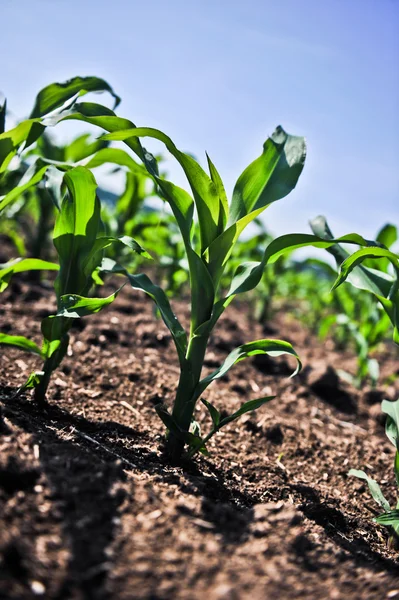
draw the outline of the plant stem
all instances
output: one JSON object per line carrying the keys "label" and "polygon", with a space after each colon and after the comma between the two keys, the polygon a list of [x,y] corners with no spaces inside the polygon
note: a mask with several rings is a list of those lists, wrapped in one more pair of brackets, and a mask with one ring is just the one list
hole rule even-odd
{"label": "plant stem", "polygon": [[65,331],[61,338],[59,347],[54,351],[52,355],[45,360],[43,367],[43,371],[44,373],[40,380],[39,384],[34,388],[34,399],[40,407],[44,407],[46,403],[46,395],[52,374],[59,366],[67,351],[69,343],[69,336]]}
{"label": "plant stem", "polygon": [[[208,340],[208,335],[202,336],[193,336],[190,340],[187,351],[185,363],[181,365],[181,369],[180,376],[175,398],[172,415],[176,423],[182,431],[188,432],[192,421],[196,400],[195,395],[195,391],[200,379],[205,354]],[[169,432],[167,443],[169,453],[173,461],[178,461],[181,457],[184,447],[184,441],[178,438],[171,432]]]}
{"label": "plant stem", "polygon": [[52,365],[52,358],[49,358],[45,361],[43,369],[44,373],[40,380],[39,384],[35,387],[34,392],[34,399],[38,406],[43,408],[46,403],[46,395],[52,372],[53,372]]}

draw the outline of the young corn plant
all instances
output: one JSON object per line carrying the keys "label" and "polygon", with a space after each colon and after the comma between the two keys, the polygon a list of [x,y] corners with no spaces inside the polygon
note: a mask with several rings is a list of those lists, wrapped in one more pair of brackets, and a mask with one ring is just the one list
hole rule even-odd
{"label": "young corn plant", "polygon": [[[72,119],[100,127],[110,133],[102,139],[124,141],[138,156],[157,185],[161,196],[169,203],[183,238],[189,271],[191,294],[191,327],[187,333],[174,314],[164,291],[153,283],[146,275],[132,275],[112,260],[103,261],[100,270],[126,274],[134,288],[143,290],[157,303],[161,315],[172,334],[180,364],[180,376],[172,413],[163,405],[158,406],[158,413],[169,431],[168,446],[172,457],[177,460],[188,443],[190,456],[205,449],[206,442],[224,425],[249,410],[253,410],[268,401],[270,397],[247,402],[233,415],[223,419],[219,410],[203,400],[211,415],[213,426],[209,434],[202,438],[194,421],[194,412],[196,404],[210,383],[223,375],[237,362],[255,354],[290,354],[298,358],[291,345],[280,340],[260,340],[243,345],[234,350],[215,373],[202,377],[202,366],[209,337],[222,313],[237,295],[255,288],[259,282],[267,264],[273,262],[290,249],[312,245],[326,248],[338,242],[348,242],[367,246],[368,242],[355,233],[333,241],[309,234],[289,234],[273,240],[266,248],[261,260],[242,263],[236,271],[227,294],[220,293],[220,282],[235,244],[246,226],[257,217],[273,202],[287,195],[295,186],[305,163],[305,144],[303,139],[288,135],[280,126],[265,143],[262,154],[239,176],[229,205],[220,175],[208,157],[209,174],[189,155],[178,150],[170,138],[158,130],[150,128],[138,128],[129,120],[119,117],[111,110],[99,104],[88,102],[78,102],[79,97],[89,91],[108,91],[115,96],[107,83],[95,77],[77,77],[63,84],[52,84],[40,92],[30,119],[24,122],[5,136],[0,134],[0,176],[22,144],[30,145],[42,134],[46,126]],[[192,196],[160,175],[154,157],[139,143],[143,136],[160,140],[181,165],[191,188]],[[74,318],[95,312],[108,303],[107,299],[87,298],[76,293],[65,296],[57,317]],[[24,190],[35,185],[53,165],[40,161],[22,184],[0,201],[0,211]],[[194,235],[194,207],[198,216],[199,237]]]}
{"label": "young corn plant", "polygon": [[[58,116],[58,120],[75,119],[101,127],[110,133],[102,137],[108,141],[123,141],[136,153],[158,186],[159,194],[169,203],[182,235],[188,265],[191,295],[191,314],[190,329],[186,332],[174,314],[164,291],[145,275],[132,275],[112,261],[103,262],[101,269],[126,274],[134,288],[142,290],[154,300],[174,340],[180,364],[180,375],[172,413],[161,403],[156,410],[169,431],[167,439],[169,451],[174,460],[180,458],[187,443],[189,456],[206,449],[206,443],[220,428],[246,412],[259,407],[271,398],[264,398],[247,402],[234,414],[222,420],[220,411],[201,398],[210,383],[225,374],[235,363],[255,354],[290,354],[298,358],[291,345],[280,340],[259,340],[240,346],[232,352],[215,372],[203,377],[202,368],[209,337],[219,318],[237,294],[253,290],[261,279],[266,265],[274,262],[289,250],[310,245],[326,248],[340,242],[367,246],[371,243],[355,233],[335,240],[327,240],[320,236],[305,234],[288,234],[275,239],[267,246],[260,261],[243,262],[237,269],[226,294],[221,292],[221,281],[234,247],[245,228],[273,202],[284,197],[295,187],[305,161],[305,143],[303,138],[288,135],[280,126],[265,143],[262,154],[238,178],[229,204],[221,178],[212,161],[208,158],[209,174],[189,155],[179,150],[168,136],[156,129],[135,126],[131,121],[119,117],[112,111],[98,104],[75,102],[65,113]],[[154,157],[138,141],[145,136],[162,142],[180,164],[188,180],[192,195],[160,175]],[[200,398],[209,410],[213,425],[211,431],[203,438],[194,419],[195,406]],[[90,312],[88,300],[81,297],[72,298],[65,310],[84,315]],[[197,213],[199,236],[194,236],[194,208]]]}
{"label": "young corn plant", "polygon": [[[338,243],[326,246],[328,252],[334,256],[340,271],[332,289],[338,288],[343,282],[347,281],[355,287],[373,294],[379,302],[388,316],[393,326],[393,341],[399,345],[399,255],[389,249],[397,239],[397,231],[395,226],[389,224],[381,229],[374,243],[359,244],[368,246],[350,254]],[[327,241],[334,241],[334,237],[324,217],[320,216],[310,222],[313,231],[318,237]],[[345,241],[342,237],[334,242]]]}
{"label": "young corn plant", "polygon": [[[34,397],[38,404],[43,405],[52,373],[57,369],[66,354],[69,343],[69,330],[78,315],[63,316],[65,303],[70,301],[71,295],[88,295],[94,283],[93,274],[101,264],[104,249],[115,243],[121,243],[128,246],[134,251],[147,254],[133,239],[126,236],[119,238],[104,236],[100,213],[100,202],[96,193],[97,184],[91,171],[84,167],[79,166],[67,170],[63,177],[66,193],[56,218],[53,234],[53,242],[58,258],[58,263],[47,263],[38,259],[27,259],[14,262],[7,273],[0,271],[0,281],[3,285],[3,289],[7,285],[12,274],[25,270],[31,266],[35,268],[57,270],[58,274],[54,284],[57,306],[57,314],[44,318],[41,323],[43,342],[41,348],[28,338],[0,333],[0,344],[15,346],[38,355],[43,359],[43,368],[39,371],[32,373],[22,389],[34,388]],[[96,312],[113,301],[118,291],[106,298],[91,303],[91,313]]]}
{"label": "young corn plant", "polygon": [[[206,444],[221,428],[246,412],[256,409],[273,398],[269,396],[246,402],[233,414],[223,418],[218,409],[201,396],[214,380],[222,377],[235,363],[257,354],[281,355],[288,354],[300,361],[290,343],[281,340],[263,339],[243,344],[231,352],[221,366],[210,374],[203,376],[203,363],[210,336],[220,316],[238,294],[253,289],[259,282],[267,263],[276,254],[270,245],[261,262],[246,262],[239,265],[230,283],[230,288],[224,296],[220,290],[220,284],[235,244],[247,225],[263,212],[271,203],[285,196],[295,187],[305,162],[305,143],[303,138],[291,136],[279,126],[271,137],[266,140],[261,156],[248,166],[238,179],[229,204],[220,175],[208,157],[209,174],[189,155],[179,151],[170,139],[160,131],[148,128],[135,128],[103,136],[107,140],[125,140],[130,143],[140,137],[149,137],[161,140],[182,166],[192,190],[192,196],[158,174],[157,166],[152,156],[145,150],[138,151],[146,167],[158,186],[162,197],[168,201],[180,230],[186,251],[191,293],[191,313],[190,328],[187,333],[174,314],[164,291],[153,283],[146,275],[133,275],[110,261],[103,261],[101,268],[125,274],[134,288],[143,290],[155,301],[175,343],[180,366],[180,375],[172,412],[163,404],[157,405],[157,412],[168,430],[167,444],[173,460],[179,460],[187,443],[189,457],[199,451],[206,452]],[[196,405],[200,399],[209,411],[213,425],[208,434],[202,437],[194,417]],[[79,297],[71,298],[71,303],[65,306],[65,316],[74,312],[85,314],[90,310],[89,300]],[[193,236],[195,207],[198,215],[199,236]]]}
{"label": "young corn plant", "polygon": [[[128,236],[116,237],[104,234],[100,211],[100,202],[96,192],[97,186],[95,179],[89,168],[45,158],[42,154],[31,166],[19,182],[0,198],[0,216],[27,191],[32,191],[44,181],[55,189],[55,196],[60,200],[55,202],[56,216],[53,234],[53,241],[58,260],[58,264],[37,258],[19,258],[0,266],[0,291],[4,290],[15,273],[34,270],[55,270],[59,272],[54,284],[58,313],[42,320],[41,327],[43,342],[41,348],[28,338],[0,333],[0,343],[20,348],[40,356],[43,361],[42,369],[31,374],[28,380],[21,389],[34,388],[34,397],[39,404],[43,405],[52,373],[60,364],[68,349],[69,337],[68,333],[73,321],[78,315],[63,316],[64,304],[71,294],[88,295],[94,283],[94,277],[102,259],[104,250],[114,244],[122,244],[134,251],[150,258],[136,241]],[[115,96],[108,84],[99,78],[76,78],[64,84],[52,84],[39,93],[30,119],[22,122],[15,128],[0,134],[0,178],[7,177],[9,163],[16,153],[21,152],[38,140],[45,130],[44,117],[50,112],[60,108],[68,101],[90,91],[108,91]],[[100,154],[106,150],[104,142],[95,142],[88,151],[86,138],[80,138],[74,146],[80,160],[93,150],[96,154],[88,161],[95,166],[102,162],[109,162],[115,156]],[[112,302],[119,290],[105,299],[96,300],[91,305],[92,314]],[[116,162],[124,160],[123,152],[116,150]],[[65,151],[61,158],[66,159]]]}
{"label": "young corn plant", "polygon": [[[367,475],[363,470],[351,469],[348,474],[366,481],[372,496],[379,506],[383,509],[383,513],[375,518],[374,521],[389,528],[397,538],[399,535],[399,497],[395,509],[391,509],[390,505],[383,494],[379,485],[376,480]],[[394,471],[397,486],[399,487],[399,398],[396,402],[391,402],[384,400],[381,405],[382,411],[387,415],[385,431],[388,438],[395,448]]]}

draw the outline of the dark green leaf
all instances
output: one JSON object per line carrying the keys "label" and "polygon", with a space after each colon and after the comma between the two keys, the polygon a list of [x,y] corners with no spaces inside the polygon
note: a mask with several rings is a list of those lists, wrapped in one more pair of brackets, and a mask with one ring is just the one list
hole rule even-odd
{"label": "dark green leaf", "polygon": [[391,526],[395,527],[399,526],[399,510],[392,510],[375,518],[375,522],[382,525],[387,526]]}
{"label": "dark green leaf", "polygon": [[251,342],[238,347],[230,353],[220,367],[200,381],[195,392],[195,397],[198,398],[210,384],[213,381],[225,375],[231,367],[245,358],[259,354],[266,354],[270,356],[279,356],[283,354],[288,354],[296,358],[298,366],[292,375],[294,375],[301,369],[301,361],[290,343],[280,340],[262,339]]}
{"label": "dark green leaf", "polygon": [[388,223],[384,226],[380,230],[377,235],[376,241],[384,245],[389,249],[398,239],[398,232],[396,226]]}
{"label": "dark green leaf", "polygon": [[214,428],[216,431],[219,427],[221,416],[218,410],[208,401],[203,398],[201,398],[201,402],[205,405],[209,412],[213,423]]}
{"label": "dark green leaf", "polygon": [[177,159],[184,171],[192,190],[198,214],[201,238],[201,254],[222,231],[221,225],[223,222],[225,213],[224,200],[220,198],[216,187],[213,181],[193,158],[189,155],[178,150],[170,138],[160,131],[152,128],[135,128],[129,130],[116,132],[103,136],[103,139],[110,140],[128,141],[130,138],[141,137],[150,137],[159,140],[164,143],[169,152]]}
{"label": "dark green leaf", "polygon": [[31,118],[41,117],[62,106],[67,101],[77,95],[82,96],[89,92],[98,92],[107,91],[115,98],[115,107],[120,103],[120,99],[105,80],[91,76],[86,77],[75,77],[63,83],[52,83],[41,90],[37,96],[35,104],[30,117]]}
{"label": "dark green leaf", "polygon": [[[67,172],[63,177],[69,193],[62,203],[61,211],[57,217],[54,229],[54,244],[58,253],[60,262],[60,271],[54,286],[58,297],[65,294],[80,294],[85,295],[91,285],[91,272],[87,273],[85,269],[86,263],[96,241],[101,224],[100,215],[100,204],[96,194],[97,184],[91,172],[84,167],[77,167]],[[101,261],[102,256],[98,255],[98,265]],[[96,265],[91,265],[93,271]]]}
{"label": "dark green leaf", "polygon": [[264,144],[262,155],[247,167],[238,180],[234,189],[229,218],[229,224],[233,224],[250,213],[265,208],[275,201],[282,198],[291,192],[295,187],[304,165],[306,156],[306,145],[303,137],[297,137],[287,134],[282,127],[278,126],[272,135]]}

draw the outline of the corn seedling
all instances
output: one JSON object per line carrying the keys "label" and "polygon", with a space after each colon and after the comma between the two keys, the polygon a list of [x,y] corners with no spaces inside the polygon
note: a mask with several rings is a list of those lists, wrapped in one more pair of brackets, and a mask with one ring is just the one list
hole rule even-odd
{"label": "corn seedling", "polygon": [[[373,520],[378,523],[392,529],[395,535],[399,536],[399,498],[398,500],[395,509],[391,509],[390,505],[383,494],[379,485],[375,480],[366,474],[363,470],[351,469],[348,474],[366,481],[373,498],[384,512]],[[382,411],[387,415],[386,420],[385,432],[389,440],[395,448],[394,471],[397,486],[399,487],[399,400],[392,402],[384,400],[381,405]]]}
{"label": "corn seedling", "polygon": [[[209,337],[219,318],[237,294],[253,289],[261,278],[266,264],[274,255],[266,253],[261,262],[241,263],[232,279],[229,290],[224,297],[219,294],[220,283],[235,244],[245,227],[273,202],[287,195],[295,186],[303,167],[305,158],[305,144],[303,138],[290,136],[280,126],[265,143],[263,153],[239,177],[229,206],[220,175],[208,157],[209,176],[191,156],[180,151],[166,135],[153,128],[132,128],[105,136],[105,140],[125,140],[138,154],[159,188],[163,197],[169,202],[183,238],[189,270],[191,294],[191,314],[190,331],[186,332],[174,314],[163,290],[153,284],[146,275],[131,275],[124,271],[133,286],[146,292],[157,304],[161,314],[174,339],[180,365],[180,376],[172,413],[161,403],[157,408],[158,414],[168,429],[168,446],[173,459],[178,459],[187,443],[191,457],[196,451],[204,451],[207,441],[222,427],[246,412],[257,408],[272,398],[268,397],[247,402],[234,414],[223,419],[217,409],[204,399],[201,400],[209,410],[213,425],[210,433],[203,438],[199,434],[194,418],[195,405],[212,381],[221,377],[236,363],[255,354],[290,354],[299,360],[292,346],[285,341],[264,339],[244,344],[232,351],[221,366],[209,375],[202,377],[202,370]],[[161,140],[184,169],[194,197],[159,175],[156,163],[152,156],[137,145],[139,137],[149,137]],[[193,237],[194,207],[198,216],[199,239]],[[85,300],[79,297],[67,310],[74,311],[83,307]],[[109,264],[110,271],[121,272],[121,267]]]}
{"label": "corn seedling", "polygon": [[[359,244],[368,246],[358,250],[350,255],[338,242],[326,248],[333,255],[340,270],[339,274],[332,289],[338,288],[343,282],[347,281],[355,287],[373,294],[380,303],[393,325],[393,341],[399,345],[399,255],[389,249],[397,238],[396,226],[386,225],[379,233],[374,243]],[[311,228],[318,237],[327,240],[334,240],[333,235],[324,217],[320,216],[311,221]]]}
{"label": "corn seedling", "polygon": [[[58,275],[54,284],[58,313],[42,320],[41,327],[44,341],[41,348],[27,337],[0,334],[0,343],[17,347],[38,355],[43,359],[43,370],[32,373],[22,389],[33,388],[36,401],[43,404],[51,375],[60,364],[67,351],[69,340],[68,332],[76,315],[63,316],[64,304],[71,294],[88,295],[94,282],[93,275],[101,262],[104,249],[115,243],[124,244],[134,251],[146,255],[143,249],[129,236],[116,237],[104,235],[100,212],[100,202],[96,192],[97,186],[94,176],[88,168],[83,166],[74,167],[67,163],[52,163],[40,157],[18,185],[0,199],[0,212],[11,205],[25,192],[32,189],[50,173],[62,177],[58,192],[61,199],[58,207],[53,234],[54,247],[58,256],[58,263],[53,263],[36,258],[16,259],[0,267],[0,291],[5,290],[13,274],[31,270],[58,270]],[[89,89],[111,89],[101,80],[75,78],[63,86],[55,84],[39,92],[33,114],[41,113],[44,107],[48,110],[56,108],[72,95],[84,93]],[[6,174],[8,164],[20,145],[36,141],[44,130],[40,117],[35,117],[22,123],[15,129],[0,135],[0,170]],[[90,306],[92,314],[115,299],[118,291],[107,298],[93,301]]]}

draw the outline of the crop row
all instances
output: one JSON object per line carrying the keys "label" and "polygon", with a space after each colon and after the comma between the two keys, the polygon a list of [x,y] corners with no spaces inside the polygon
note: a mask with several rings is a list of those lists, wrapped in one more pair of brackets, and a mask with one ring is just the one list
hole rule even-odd
{"label": "crop row", "polygon": [[[210,337],[219,319],[235,297],[246,292],[258,319],[265,321],[282,301],[286,305],[295,296],[294,311],[300,307],[300,317],[322,337],[333,331],[337,343],[346,344],[350,340],[358,354],[358,371],[352,382],[360,386],[368,376],[374,384],[378,378],[378,363],[371,353],[392,328],[394,342],[399,345],[399,256],[391,249],[397,238],[396,226],[389,224],[381,229],[373,242],[356,233],[335,238],[323,216],[311,221],[312,233],[291,233],[272,239],[259,217],[268,206],[289,194],[295,188],[306,160],[305,138],[289,135],[280,125],[264,143],[261,154],[239,175],[229,202],[221,176],[208,156],[205,171],[193,156],[179,150],[168,136],[156,129],[138,126],[114,112],[120,101],[106,81],[93,77],[76,78],[61,84],[51,84],[39,92],[30,117],[11,129],[5,128],[6,106],[0,107],[0,231],[9,237],[20,256],[0,266],[0,291],[5,290],[14,274],[29,271],[57,271],[53,286],[57,311],[41,321],[42,342],[40,346],[28,337],[0,333],[0,342],[36,354],[42,362],[18,392],[33,388],[34,400],[43,407],[52,373],[59,367],[68,350],[69,332],[74,320],[96,313],[111,304],[125,284],[143,292],[153,300],[173,339],[180,370],[172,410],[161,402],[154,408],[167,429],[167,448],[171,461],[179,460],[183,453],[190,459],[198,452],[207,453],[207,442],[226,424],[272,400],[274,396],[251,399],[230,415],[202,397],[207,387],[238,362],[257,354],[294,356],[297,366],[293,375],[302,368],[299,357],[289,341],[262,338],[236,347],[215,371],[203,377],[203,364]],[[143,138],[160,141],[184,171],[191,193],[173,184],[162,171],[162,157],[152,155],[142,144]],[[80,121],[106,131],[97,139],[84,135],[61,147],[53,142],[48,129],[70,120]],[[125,175],[125,190],[116,198],[98,187],[93,171],[108,164]],[[399,532],[399,510],[391,510],[377,483],[360,470],[351,473],[367,480],[372,494],[385,512],[377,520]],[[395,475],[399,485],[399,402],[384,402],[382,407],[387,416],[386,433],[396,448]],[[293,250],[310,246],[323,248],[334,257],[338,272],[326,261],[311,259],[299,262],[292,259]],[[169,298],[186,294],[191,298],[190,324],[187,332],[172,309]],[[193,417],[199,400],[207,407],[213,425],[204,435]],[[107,92],[115,99],[114,111],[101,104],[80,101],[87,92]],[[118,276],[122,283],[109,297],[102,297],[99,290],[106,276]],[[152,210],[146,201],[153,196],[166,205],[168,210]],[[110,146],[113,141],[125,142],[126,150]],[[257,233],[241,237],[249,225]]]}

